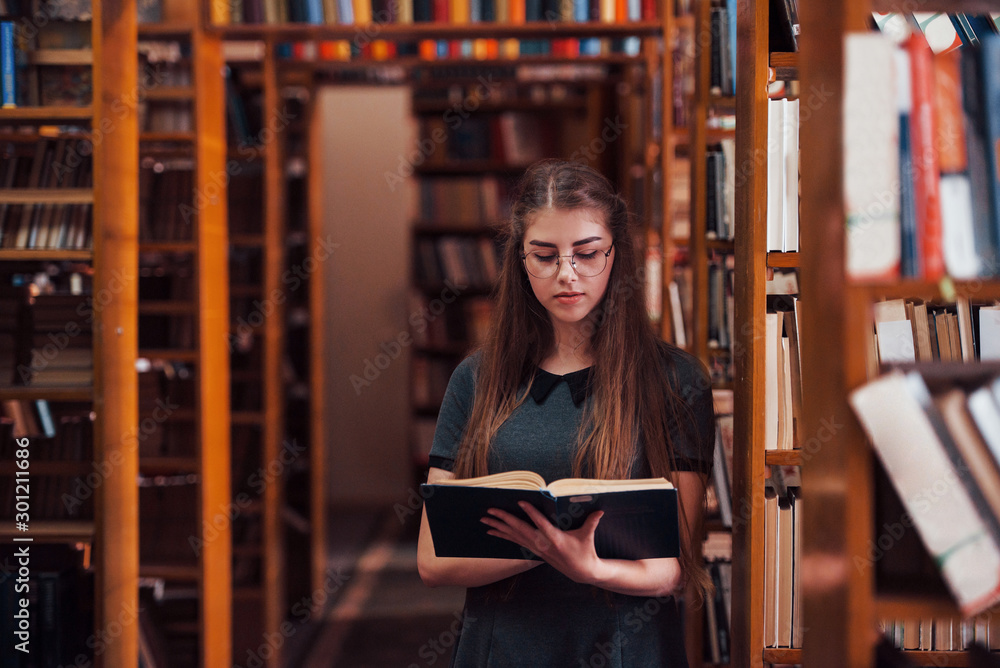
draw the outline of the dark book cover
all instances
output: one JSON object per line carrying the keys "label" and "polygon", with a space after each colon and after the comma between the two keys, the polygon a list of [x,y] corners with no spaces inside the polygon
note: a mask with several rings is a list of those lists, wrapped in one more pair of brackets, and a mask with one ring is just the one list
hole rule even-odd
{"label": "dark book cover", "polygon": [[421,488],[437,557],[476,557],[522,559],[539,559],[536,555],[512,542],[486,534],[491,529],[480,521],[491,507],[502,509],[526,521],[531,521],[517,504],[522,500],[531,503],[561,529],[572,530],[580,527],[591,513],[600,510],[605,512],[594,535],[597,553],[601,558],[630,560],[679,556],[677,493],[675,489],[654,489],[622,491],[554,497],[544,490],[532,490],[423,484]]}

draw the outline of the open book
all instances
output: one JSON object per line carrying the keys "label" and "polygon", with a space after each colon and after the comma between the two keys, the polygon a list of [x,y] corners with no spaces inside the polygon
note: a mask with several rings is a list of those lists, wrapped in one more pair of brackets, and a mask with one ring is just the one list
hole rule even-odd
{"label": "open book", "polygon": [[669,481],[663,478],[625,480],[561,479],[548,484],[537,474],[529,471],[511,471],[477,478],[447,480],[420,486],[437,556],[537,559],[536,555],[512,542],[486,534],[491,529],[480,521],[491,507],[502,509],[526,521],[531,521],[517,504],[522,500],[531,503],[561,529],[568,530],[579,528],[590,514],[598,510],[605,511],[594,536],[598,556],[603,558],[636,559],[679,556],[677,492]]}

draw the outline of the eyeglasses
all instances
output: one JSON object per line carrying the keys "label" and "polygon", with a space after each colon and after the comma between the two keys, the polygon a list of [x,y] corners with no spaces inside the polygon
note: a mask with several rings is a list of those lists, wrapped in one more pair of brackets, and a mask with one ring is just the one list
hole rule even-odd
{"label": "eyeglasses", "polygon": [[595,250],[581,251],[568,255],[561,255],[548,251],[533,251],[521,254],[526,271],[531,275],[537,278],[550,278],[558,272],[562,257],[569,257],[572,266],[578,275],[586,277],[592,277],[600,274],[607,268],[607,260],[614,246],[613,242],[607,251]]}

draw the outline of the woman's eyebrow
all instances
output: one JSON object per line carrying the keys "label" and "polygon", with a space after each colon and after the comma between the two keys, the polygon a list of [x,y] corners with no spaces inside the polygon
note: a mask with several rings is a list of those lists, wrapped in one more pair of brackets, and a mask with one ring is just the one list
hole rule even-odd
{"label": "woman's eyebrow", "polygon": [[[550,248],[557,248],[557,245],[552,243],[535,240],[531,240],[527,242],[529,245]],[[597,241],[601,241],[603,237],[595,236],[573,242],[574,247]]]}

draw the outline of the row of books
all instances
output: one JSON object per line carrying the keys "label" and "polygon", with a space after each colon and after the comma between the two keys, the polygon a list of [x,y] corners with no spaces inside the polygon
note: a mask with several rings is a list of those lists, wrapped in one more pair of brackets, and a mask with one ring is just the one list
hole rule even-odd
{"label": "row of books", "polygon": [[799,250],[799,99],[768,99],[767,187],[767,251],[790,252]]}
{"label": "row of books", "polygon": [[861,386],[849,394],[849,402],[870,439],[906,512],[902,521],[905,526],[914,526],[965,618],[978,614],[1000,601],[1000,380],[993,365],[968,365],[958,372],[937,366],[923,372],[895,369]]}
{"label": "row of books", "polygon": [[648,0],[630,0],[626,3],[612,0],[575,0],[571,3],[552,0],[403,0],[397,3],[384,0],[234,0],[231,4],[231,22],[235,24],[290,23],[355,25],[432,22],[459,24],[480,22],[519,23],[535,21],[566,22],[598,21],[616,23],[640,20],[657,20],[657,4]]}
{"label": "row of books", "polygon": [[716,95],[731,96],[735,95],[736,68],[737,64],[736,53],[736,0],[726,0],[723,6],[713,7],[710,12],[710,35],[711,39],[710,66],[710,92]]}
{"label": "row of books", "polygon": [[412,290],[410,300],[410,309],[408,320],[412,337],[415,345],[422,348],[441,351],[452,350],[457,346],[474,346],[484,341],[489,327],[494,302],[490,298],[481,296],[469,296],[452,301],[450,295],[445,296],[449,301]]}
{"label": "row of books", "polygon": [[421,126],[421,141],[418,153],[411,158],[411,167],[428,167],[443,166],[464,161],[488,161],[501,165],[522,167],[554,153],[554,143],[559,133],[559,123],[556,119],[547,121],[537,114],[525,112],[505,111],[497,114],[475,114],[463,119],[459,113],[438,115],[425,119]]}
{"label": "row of books", "polygon": [[4,353],[0,358],[0,385],[60,386],[64,385],[83,386],[89,385],[93,379],[90,318],[92,312],[85,295],[57,294],[30,295],[27,290],[15,288],[2,293],[0,300],[0,342],[4,343]]}
{"label": "row of books", "polygon": [[873,346],[877,355],[871,355],[883,364],[941,361],[956,361],[967,362],[1000,360],[1000,303],[975,303],[964,297],[958,297],[954,303],[934,303],[912,298],[880,301],[873,305],[874,333]]}
{"label": "row of books", "polygon": [[784,479],[787,495],[779,496],[770,486],[765,490],[764,547],[764,647],[801,648],[803,632],[799,566],[801,562],[801,526],[803,517],[800,478],[796,467],[781,467],[789,470]]}
{"label": "row of books", "polygon": [[704,609],[703,644],[704,661],[713,665],[725,665],[729,663],[731,654],[731,631],[732,583],[732,561],[711,559],[706,566],[714,588],[712,596],[706,597]]}
{"label": "row of books", "polygon": [[900,619],[879,619],[879,629],[895,648],[902,650],[951,651],[964,650],[976,644],[988,651],[1000,650],[1000,620],[996,615],[986,614],[963,620],[950,618]]}
{"label": "row of books", "polygon": [[993,64],[1000,53],[1000,36],[992,32],[993,22],[985,18],[986,28],[973,36],[977,44],[934,54],[921,30],[910,31],[901,44],[882,33],[852,34],[846,40],[844,194],[848,228],[847,269],[850,278],[877,280],[902,276],[936,279],[946,274],[963,279],[1000,274],[1000,187],[998,183],[998,157],[992,148],[1000,137],[1000,110],[991,102],[1000,88],[1000,78]]}
{"label": "row of books", "polygon": [[706,167],[706,236],[710,239],[725,239],[730,240],[734,238],[735,206],[735,139],[723,139],[717,148],[711,148],[705,153]]}
{"label": "row of books", "polygon": [[[6,142],[3,148],[4,161],[0,169],[0,182],[4,190],[69,188],[84,189],[92,187],[92,147],[89,140],[62,137],[40,139],[35,143],[33,153],[29,156],[14,142]],[[92,207],[91,203],[60,203],[44,201],[44,196],[38,202],[26,203],[0,202],[0,247],[14,249],[54,248],[63,249],[90,248]]]}
{"label": "row of books", "polygon": [[415,241],[414,269],[416,282],[421,285],[434,287],[448,281],[459,291],[470,288],[481,289],[490,288],[496,280],[499,270],[498,255],[494,240],[486,237],[470,237],[450,235],[441,235],[432,237],[422,236]]}
{"label": "row of books", "polygon": [[87,461],[92,458],[92,416],[89,411],[68,410],[57,404],[53,407],[47,399],[17,400],[3,400],[0,410],[4,427],[4,436],[11,437],[0,444],[0,460],[13,460],[13,439],[27,437],[33,442],[37,439],[53,439],[51,443],[32,451],[32,458],[44,460],[65,460]]}
{"label": "row of books", "polygon": [[735,256],[731,254],[713,254],[708,261],[708,347],[715,349],[729,349],[734,339],[734,302]]}
{"label": "row of books", "polygon": [[44,22],[0,20],[0,98],[4,107],[65,105],[70,106],[84,106],[90,104],[92,96],[90,25],[85,23],[49,21]]}
{"label": "row of books", "polygon": [[800,302],[796,296],[768,296],[769,307],[765,320],[765,449],[793,449],[798,442],[797,428],[802,415],[801,352],[799,336]]}
{"label": "row of books", "polygon": [[481,228],[505,219],[509,216],[509,200],[506,182],[495,176],[487,176],[480,178],[464,176],[448,178],[427,176],[420,180],[420,207],[421,223],[431,226],[436,225],[461,225]]}
{"label": "row of books", "polygon": [[148,158],[141,161],[139,173],[139,232],[141,241],[182,241],[192,239],[196,212],[194,205],[194,164],[192,158],[160,160]]}

